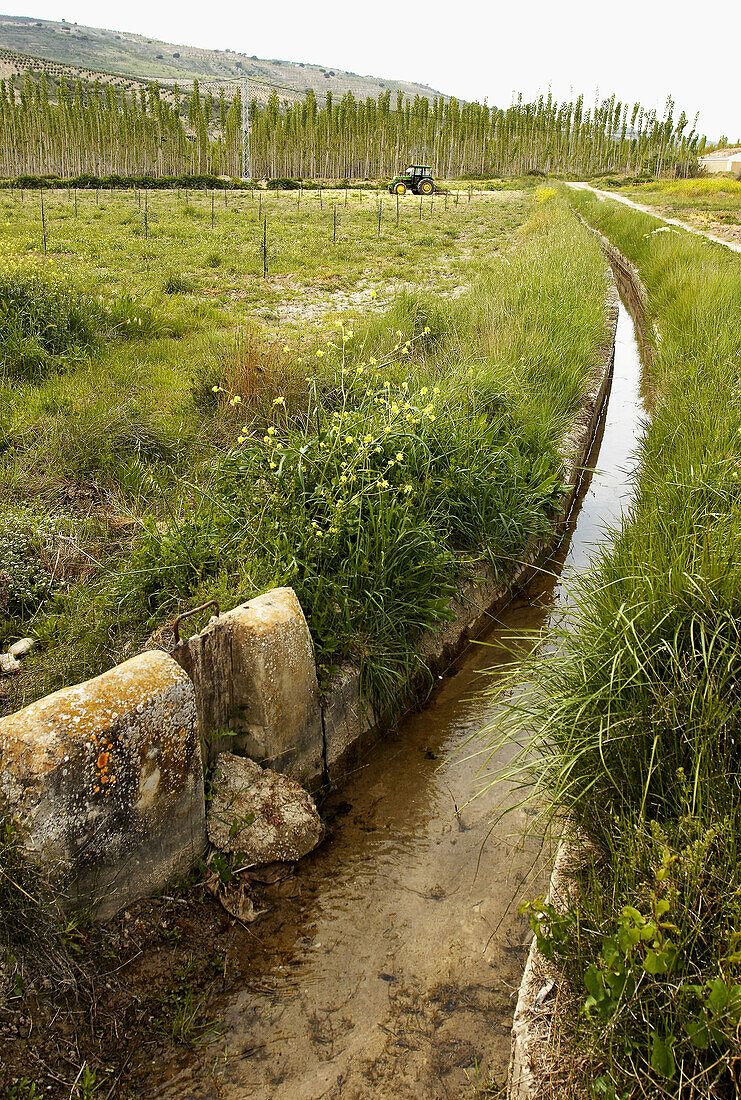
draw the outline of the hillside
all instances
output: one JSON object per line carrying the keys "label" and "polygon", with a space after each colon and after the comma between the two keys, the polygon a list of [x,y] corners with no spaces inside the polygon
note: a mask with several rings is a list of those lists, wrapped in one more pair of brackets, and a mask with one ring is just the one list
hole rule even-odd
{"label": "hillside", "polygon": [[195,76],[203,83],[248,77],[252,80],[278,86],[282,97],[292,99],[312,88],[322,99],[328,90],[338,96],[350,90],[358,98],[375,97],[387,90],[412,98],[416,95],[431,97],[442,94],[427,86],[404,81],[364,76],[325,66],[277,60],[266,60],[229,50],[211,50],[162,42],[136,34],[21,16],[0,15],[0,46],[5,50],[85,70],[86,79],[98,74],[103,78],[112,74],[143,80],[155,79],[167,83],[188,84]]}

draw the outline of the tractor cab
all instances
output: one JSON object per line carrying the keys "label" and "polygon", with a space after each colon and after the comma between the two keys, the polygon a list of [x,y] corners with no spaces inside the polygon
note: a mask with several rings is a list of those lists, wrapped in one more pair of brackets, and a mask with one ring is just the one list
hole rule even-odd
{"label": "tractor cab", "polygon": [[404,195],[408,190],[415,194],[430,195],[434,192],[435,186],[432,177],[432,171],[431,166],[427,165],[412,164],[402,173],[394,177],[388,187],[391,194]]}

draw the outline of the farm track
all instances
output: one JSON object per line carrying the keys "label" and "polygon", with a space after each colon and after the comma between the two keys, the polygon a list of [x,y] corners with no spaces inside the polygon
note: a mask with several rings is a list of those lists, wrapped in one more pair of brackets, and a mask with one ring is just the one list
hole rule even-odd
{"label": "farm track", "polygon": [[[627,314],[621,310],[613,390],[603,428],[590,459],[600,467],[584,486],[550,573],[533,582],[507,610],[484,644],[471,647],[453,675],[444,682],[425,710],[409,718],[325,807],[333,838],[273,889],[272,903],[240,959],[243,990],[215,1007],[224,1032],[193,1061],[159,1067],[155,1076],[157,1097],[298,1100],[400,1097],[408,1100],[482,1096],[505,1079],[510,1050],[510,1024],[529,941],[527,922],[517,913],[519,901],[543,891],[552,857],[550,845],[527,833],[528,813],[515,792],[500,782],[473,801],[482,761],[467,755],[466,742],[498,714],[496,698],[481,691],[494,682],[488,668],[514,660],[508,639],[525,630],[539,631],[562,616],[569,601],[569,580],[588,566],[590,551],[618,520],[628,492],[626,477],[642,415],[639,356]],[[505,805],[512,811],[492,828],[492,811]],[[494,769],[504,766],[513,749],[507,749],[490,762]]]}
{"label": "farm track", "polygon": [[736,252],[741,252],[741,242],[726,239],[715,234],[692,225],[680,219],[670,217],[660,212],[656,208],[643,204],[611,191],[603,191],[583,182],[568,182],[567,186],[576,190],[590,190],[601,199],[611,199],[630,207],[640,212],[648,214],[667,224],[675,226],[691,234],[705,238],[714,243],[722,245]]}

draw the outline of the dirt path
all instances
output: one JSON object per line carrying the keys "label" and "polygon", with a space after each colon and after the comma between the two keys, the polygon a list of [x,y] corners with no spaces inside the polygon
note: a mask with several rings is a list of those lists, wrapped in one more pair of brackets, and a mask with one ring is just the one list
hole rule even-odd
{"label": "dirt path", "polygon": [[650,215],[665,223],[675,226],[690,233],[704,238],[737,252],[741,252],[741,243],[728,240],[708,231],[697,228],[684,221],[658,213],[655,208],[635,201],[617,193],[600,190],[584,182],[569,182],[565,185],[576,190],[590,190],[601,199],[611,199],[639,211]]}

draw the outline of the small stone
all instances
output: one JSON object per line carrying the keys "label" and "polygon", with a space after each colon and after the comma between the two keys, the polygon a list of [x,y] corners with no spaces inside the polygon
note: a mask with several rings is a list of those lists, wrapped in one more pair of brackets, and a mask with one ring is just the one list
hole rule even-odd
{"label": "small stone", "polygon": [[25,637],[12,644],[8,649],[8,654],[16,658],[21,658],[27,655],[35,645],[35,639],[29,637]]}
{"label": "small stone", "polygon": [[21,666],[19,662],[14,656],[9,653],[0,653],[0,675],[9,675],[14,674],[20,671]]}
{"label": "small stone", "polygon": [[311,796],[299,783],[287,776],[230,753],[223,753],[218,756],[214,779],[214,792],[207,818],[207,831],[211,843],[223,852],[240,852],[240,862],[246,867],[282,861],[296,861],[309,852],[323,839],[324,828]]}

